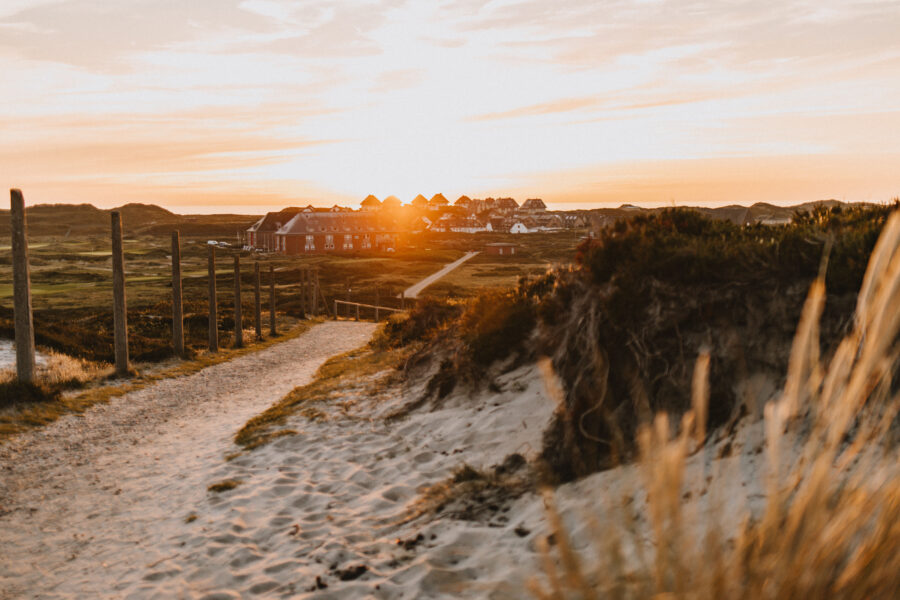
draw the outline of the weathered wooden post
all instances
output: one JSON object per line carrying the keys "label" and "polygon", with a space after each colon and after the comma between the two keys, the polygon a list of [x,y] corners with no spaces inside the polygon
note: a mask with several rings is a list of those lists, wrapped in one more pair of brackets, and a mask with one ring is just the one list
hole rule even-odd
{"label": "weathered wooden post", "polygon": [[276,295],[274,271],[274,266],[270,265],[269,273],[270,285],[270,335],[274,337],[277,335],[276,328]]}
{"label": "weathered wooden post", "polygon": [[360,307],[358,302],[355,307],[356,308],[355,315],[355,320],[358,321],[359,321],[360,315]]}
{"label": "weathered wooden post", "polygon": [[334,320],[338,320],[338,302],[339,302],[336,298],[334,301],[334,314],[333,316]]}
{"label": "weathered wooden post", "polygon": [[180,245],[180,235],[178,231],[172,231],[172,300],[173,318],[173,347],[177,356],[184,358],[185,354],[184,349],[183,316],[182,284],[180,260],[181,260]]}
{"label": "weathered wooden post", "polygon": [[305,295],[304,302],[306,308],[308,312],[308,317],[314,316],[315,293],[315,289],[313,272],[311,268],[307,268],[305,271],[305,284],[304,291]]}
{"label": "weathered wooden post", "polygon": [[113,301],[115,368],[116,375],[123,378],[129,374],[129,359],[125,287],[124,258],[121,215],[118,211],[112,211],[111,216],[113,282]]}
{"label": "weathered wooden post", "polygon": [[313,316],[319,315],[319,267],[314,267],[310,276],[310,283],[309,287],[310,299],[310,305],[312,305],[312,312]]}
{"label": "weathered wooden post", "polygon": [[401,310],[405,310],[405,290],[403,290],[402,292],[401,290],[400,301],[400,306]]}
{"label": "weathered wooden post", "polygon": [[234,341],[234,347],[239,348],[243,347],[243,330],[242,317],[241,294],[241,281],[240,256],[237,254],[234,255],[234,323],[235,328]]}
{"label": "weathered wooden post", "polygon": [[380,300],[380,290],[376,285],[375,298],[375,319],[376,323],[380,321],[379,316],[380,316],[379,312]]}
{"label": "weathered wooden post", "polygon": [[307,267],[301,267],[299,277],[299,282],[301,305],[301,309],[305,317],[308,317],[308,306],[307,306],[309,298],[307,284]]}
{"label": "weathered wooden post", "polygon": [[27,238],[27,229],[23,195],[19,189],[10,189],[11,207],[10,223],[12,240],[14,301],[14,319],[17,379],[21,382],[28,383],[33,381],[35,376],[35,349],[29,268]]}
{"label": "weathered wooden post", "polygon": [[256,336],[258,340],[262,339],[261,303],[260,274],[260,266],[258,261],[254,263],[254,289],[255,311],[255,326]]}
{"label": "weathered wooden post", "polygon": [[209,307],[208,330],[208,344],[210,352],[218,352],[217,318],[216,283],[215,245],[208,244],[208,285]]}

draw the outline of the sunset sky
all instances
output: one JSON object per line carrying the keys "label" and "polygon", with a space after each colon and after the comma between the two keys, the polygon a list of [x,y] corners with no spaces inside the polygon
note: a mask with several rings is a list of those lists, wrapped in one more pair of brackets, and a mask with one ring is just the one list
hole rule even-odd
{"label": "sunset sky", "polygon": [[22,187],[27,203],[90,202],[103,208],[130,202],[153,202],[179,212],[259,212],[288,205],[357,205],[367,194],[396,195],[406,203],[416,195],[542,197],[553,208],[635,204],[793,203],[827,198],[882,202],[900,194],[900,0],[808,0],[696,2],[688,0],[307,1],[247,0],[0,0],[0,71],[3,75],[0,169],[6,187]]}

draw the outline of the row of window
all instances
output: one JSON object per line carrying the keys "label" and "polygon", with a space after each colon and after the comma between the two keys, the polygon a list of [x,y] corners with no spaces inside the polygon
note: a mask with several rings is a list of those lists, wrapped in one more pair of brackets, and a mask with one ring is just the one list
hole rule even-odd
{"label": "row of window", "polygon": [[[315,235],[305,235],[305,251],[316,251]],[[344,234],[342,249],[346,250],[350,250],[354,248],[352,234]],[[332,250],[335,248],[334,235],[325,235],[324,246],[324,250]],[[361,249],[370,249],[372,246],[369,234],[364,234],[359,247]],[[285,237],[282,235],[282,250],[286,250],[284,243]],[[360,237],[356,235],[357,239]]]}

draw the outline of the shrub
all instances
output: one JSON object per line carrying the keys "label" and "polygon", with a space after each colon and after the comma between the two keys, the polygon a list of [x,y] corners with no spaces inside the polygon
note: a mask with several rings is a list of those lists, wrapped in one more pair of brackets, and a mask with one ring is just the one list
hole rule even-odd
{"label": "shrub", "polygon": [[386,322],[379,341],[389,347],[402,347],[414,342],[421,341],[432,338],[449,322],[459,316],[462,311],[461,305],[429,297],[419,302],[406,314],[393,314]]}
{"label": "shrub", "polygon": [[489,292],[480,295],[470,302],[460,320],[459,333],[466,353],[477,364],[485,366],[509,356],[512,351],[519,348],[533,331],[536,324],[536,311],[534,303],[528,298],[518,292]]}
{"label": "shrub", "polygon": [[733,376],[761,372],[776,381],[782,380],[794,324],[801,313],[804,291],[822,269],[831,289],[821,322],[825,354],[833,350],[852,316],[855,290],[860,286],[867,260],[892,207],[824,209],[798,215],[789,226],[740,226],[724,221],[714,221],[688,209],[671,209],[621,222],[578,248],[576,269],[558,271],[552,285],[547,280],[538,289],[546,293],[538,301],[543,352],[551,356],[565,387],[564,409],[545,435],[544,458],[563,481],[616,465],[635,454],[633,440],[640,424],[658,410],[680,415],[690,406],[690,358],[704,347],[711,347],[710,384],[714,400],[709,409],[709,423],[714,428],[733,420],[741,407]]}

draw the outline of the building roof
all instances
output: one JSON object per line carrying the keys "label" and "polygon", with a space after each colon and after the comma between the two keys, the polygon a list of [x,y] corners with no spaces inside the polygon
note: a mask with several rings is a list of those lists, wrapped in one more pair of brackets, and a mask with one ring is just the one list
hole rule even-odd
{"label": "building roof", "polygon": [[458,198],[454,204],[456,206],[467,206],[473,201],[468,196],[464,195],[463,195]]}
{"label": "building roof", "polygon": [[514,199],[510,197],[506,197],[504,198],[500,198],[495,201],[495,207],[503,209],[515,209],[519,207],[518,203]]}
{"label": "building roof", "polygon": [[533,199],[527,199],[523,204],[521,208],[527,210],[544,210],[547,208],[543,201],[537,197]]}
{"label": "building roof", "polygon": [[370,206],[375,207],[379,207],[382,205],[378,198],[370,194],[361,202],[361,207],[368,207]]}
{"label": "building roof", "polygon": [[401,201],[395,196],[392,195],[387,197],[383,200],[381,204],[382,208],[391,209],[395,209],[401,207]]}
{"label": "building roof", "polygon": [[428,201],[423,195],[419,194],[412,200],[411,204],[416,207],[423,207],[427,205]]}
{"label": "building roof", "polygon": [[440,193],[433,196],[428,202],[429,206],[445,206],[449,204],[446,198]]}
{"label": "building roof", "polygon": [[280,235],[333,234],[366,233],[377,233],[396,232],[398,228],[396,222],[370,213],[346,212],[338,213],[299,213],[276,232]]}
{"label": "building roof", "polygon": [[455,229],[483,229],[485,225],[478,220],[473,218],[455,216],[448,219],[442,219],[436,222],[432,227],[432,229],[440,229],[444,230]]}
{"label": "building roof", "polygon": [[274,212],[269,212],[250,227],[247,232],[273,232],[292,219],[296,215],[303,209],[293,207]]}

